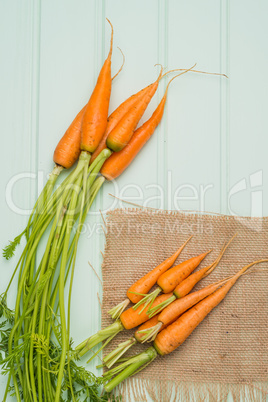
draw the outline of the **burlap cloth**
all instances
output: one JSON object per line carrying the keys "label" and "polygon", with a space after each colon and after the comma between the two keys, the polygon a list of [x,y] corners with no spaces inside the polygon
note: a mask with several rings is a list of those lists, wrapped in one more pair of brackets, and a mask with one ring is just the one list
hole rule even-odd
{"label": "burlap cloth", "polygon": [[[170,355],[158,358],[121,387],[125,400],[138,401],[152,399],[156,401],[185,400],[224,400],[230,390],[235,400],[265,401],[267,396],[268,342],[268,273],[265,269],[268,265],[262,264],[247,275],[241,277],[221,304],[209,314],[184,343]],[[215,259],[224,243],[237,232],[237,236],[226,252],[218,267],[195,287],[195,291],[208,284],[235,273],[243,266],[255,260],[268,257],[268,218],[242,218],[238,219],[233,217],[162,212],[137,209],[118,209],[107,213],[107,238],[102,272],[103,278],[103,302],[102,327],[108,326],[112,321],[106,312],[112,307],[126,298],[126,291],[131,284],[169,256],[192,234],[194,235],[177,260],[179,262],[213,248],[213,252],[203,261],[200,267],[207,265]],[[106,354],[120,342],[129,338],[134,331],[125,331],[116,337],[106,349]],[[148,345],[137,345],[130,350],[130,355],[145,349]]]}

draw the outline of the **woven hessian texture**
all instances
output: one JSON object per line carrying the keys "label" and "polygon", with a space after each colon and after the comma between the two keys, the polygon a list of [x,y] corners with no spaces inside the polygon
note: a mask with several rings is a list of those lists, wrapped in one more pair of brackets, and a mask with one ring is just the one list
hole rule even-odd
{"label": "woven hessian texture", "polygon": [[[213,249],[199,267],[204,267],[215,259],[224,243],[237,233],[236,237],[226,252],[218,267],[206,278],[201,281],[194,289],[195,290],[235,273],[243,266],[255,260],[268,257],[268,218],[240,218],[221,216],[185,214],[177,212],[159,212],[137,209],[119,209],[107,213],[107,239],[102,272],[103,278],[103,301],[102,328],[113,322],[107,314],[108,310],[126,298],[126,292],[129,286],[169,256],[173,254],[190,235],[194,236],[179,257],[177,263],[204,252]],[[180,347],[168,356],[158,358],[144,370],[138,373],[135,378],[153,382],[156,378],[175,383],[183,382],[221,384],[246,384],[250,386],[256,384],[263,390],[267,381],[268,355],[267,350],[268,342],[268,279],[267,264],[262,264],[253,269],[251,273],[241,277],[218,307],[213,310]],[[120,342],[129,338],[134,331],[125,331],[116,337],[106,349],[107,353]],[[145,349],[148,345],[137,345],[128,351],[130,355]]]}

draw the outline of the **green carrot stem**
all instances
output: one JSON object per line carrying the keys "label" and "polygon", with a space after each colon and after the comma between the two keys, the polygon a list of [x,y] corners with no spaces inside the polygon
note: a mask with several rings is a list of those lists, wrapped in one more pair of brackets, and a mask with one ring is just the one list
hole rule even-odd
{"label": "green carrot stem", "polygon": [[168,299],[164,301],[158,305],[152,308],[148,309],[147,313],[149,317],[150,318],[151,318],[155,315],[159,313],[170,304],[175,300],[177,299],[175,295],[173,295]]}
{"label": "green carrot stem", "polygon": [[[59,303],[61,322],[61,332],[62,348],[59,368],[57,382],[55,398],[55,402],[59,402],[61,397],[61,388],[64,370],[66,355],[68,344],[65,313],[64,296],[65,270],[67,262],[68,249],[70,240],[71,230],[67,225],[66,235],[65,236],[61,262],[60,268],[59,283]],[[81,170],[82,172],[85,165],[88,165],[90,158],[90,154],[84,151],[82,151],[80,155],[79,163],[83,161],[83,167]],[[77,204],[77,194],[74,192],[71,199],[70,206],[70,211],[74,210]],[[69,219],[73,219],[72,215]]]}
{"label": "green carrot stem", "polygon": [[[157,356],[157,353],[154,347],[149,347],[146,351],[129,360],[129,362],[131,362],[127,367],[123,369],[123,371],[106,384],[104,388],[105,388],[106,392],[110,392],[118,385],[123,381],[136,373],[152,362]],[[108,370],[108,372],[106,374],[110,372]],[[132,360],[135,359],[134,361]]]}
{"label": "green carrot stem", "polygon": [[81,357],[98,344],[103,341],[114,335],[118,334],[120,331],[124,330],[124,328],[121,322],[122,321],[117,321],[112,324],[106,328],[98,331],[98,332],[82,342],[74,349],[78,352]]}
{"label": "green carrot stem", "polygon": [[133,337],[126,341],[119,344],[116,348],[103,358],[103,361],[107,368],[108,367],[109,368],[113,366],[127,351],[130,348],[135,344],[137,343],[137,340]]}
{"label": "green carrot stem", "polygon": [[122,313],[128,305],[130,302],[130,300],[129,299],[125,299],[124,301],[120,303],[116,306],[112,308],[112,309],[108,311],[108,314],[115,320],[119,318]]}
{"label": "green carrot stem", "polygon": [[51,195],[57,179],[59,175],[64,168],[60,166],[56,165],[53,169],[47,181],[36,202],[29,218],[26,228],[26,238],[28,241],[29,235],[30,227],[34,225],[37,221],[37,217],[44,207],[44,206]]}
{"label": "green carrot stem", "polygon": [[[137,303],[133,306],[133,309],[136,310],[139,306],[143,305],[143,307],[139,313],[140,314],[142,313],[147,306],[149,306],[148,311],[149,311],[151,306],[158,295],[162,290],[160,287],[158,287],[151,293],[146,295]],[[135,295],[135,291],[130,293],[134,293]]]}

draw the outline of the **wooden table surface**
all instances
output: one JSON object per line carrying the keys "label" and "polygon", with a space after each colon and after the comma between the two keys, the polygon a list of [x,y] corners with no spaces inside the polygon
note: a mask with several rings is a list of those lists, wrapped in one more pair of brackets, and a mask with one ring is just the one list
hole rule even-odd
{"label": "wooden table surface", "polygon": [[[52,155],[57,142],[75,115],[89,98],[101,66],[109,49],[110,29],[104,18],[112,20],[115,32],[112,71],[117,72],[122,60],[117,45],[123,50],[126,58],[124,69],[113,83],[110,107],[111,112],[127,97],[154,80],[160,68],[155,66],[159,62],[168,68],[188,68],[197,62],[197,68],[205,71],[226,73],[230,79],[189,73],[175,80],[170,89],[165,114],[162,122],[152,138],[125,173],[113,183],[105,184],[94,205],[93,211],[88,218],[80,241],[73,294],[72,315],[72,336],[77,343],[97,330],[100,325],[100,312],[97,294],[102,292],[99,281],[89,266],[89,260],[100,275],[101,269],[101,254],[104,244],[99,211],[127,205],[112,198],[109,193],[141,205],[169,209],[190,209],[238,215],[260,216],[268,214],[267,102],[268,96],[267,64],[268,58],[267,38],[268,34],[267,16],[268,4],[265,0],[202,0],[162,0],[0,0],[0,16],[1,84],[0,99],[3,145],[1,189],[1,214],[2,218],[1,247],[21,231],[25,224],[31,208],[53,166]],[[7,262],[2,259],[0,291],[4,292],[21,247],[14,259]],[[142,121],[149,117],[163,94],[167,81],[163,80]],[[0,399],[4,392],[6,378],[0,375]],[[16,291],[15,285],[9,294],[9,303],[13,305]],[[88,368],[94,370],[94,363]]]}

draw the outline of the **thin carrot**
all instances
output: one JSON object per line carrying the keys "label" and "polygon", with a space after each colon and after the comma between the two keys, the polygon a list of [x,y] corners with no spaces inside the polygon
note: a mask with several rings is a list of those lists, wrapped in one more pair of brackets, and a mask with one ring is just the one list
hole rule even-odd
{"label": "thin carrot", "polygon": [[[155,82],[149,86],[144,96],[140,102],[135,105],[135,107],[131,108],[112,131],[109,134],[106,141],[107,146],[114,151],[117,152],[121,151],[128,143],[133,135],[136,127],[158,87],[159,82],[162,77],[163,68],[161,68],[160,74]],[[193,68],[194,66],[189,69],[185,71],[178,75],[184,74]]]}
{"label": "thin carrot", "polygon": [[81,131],[81,127],[83,118],[85,111],[86,107],[85,105],[77,115],[59,142],[54,152],[53,159],[55,163],[67,169],[71,167],[75,162],[78,158],[80,153]]}
{"label": "thin carrot", "polygon": [[186,245],[192,237],[191,235],[184,243],[173,255],[169,257],[164,261],[144,276],[137,281],[128,289],[127,294],[128,298],[114,307],[108,312],[113,319],[117,319],[127,306],[131,300],[134,303],[141,301],[144,297],[154,285],[161,274],[171,267],[174,263]]}
{"label": "thin carrot", "polygon": [[226,250],[233,240],[236,235],[236,233],[229,241],[226,245],[224,245],[219,255],[215,261],[210,265],[202,268],[196,272],[193,273],[176,286],[175,290],[174,291],[174,295],[178,298],[182,297],[188,294],[200,280],[211,273],[217,266],[224,254]]}
{"label": "thin carrot", "polygon": [[172,268],[168,271],[159,277],[157,283],[164,293],[168,293],[174,290],[176,286],[189,276],[202,261],[212,250],[201,254],[195,257],[193,257],[188,260],[184,261],[178,265]]}
{"label": "thin carrot", "polygon": [[180,317],[172,324],[158,334],[154,342],[154,346],[159,354],[162,355],[169,354],[184,342],[193,331],[204,319],[210,312],[214,308],[223,300],[229,291],[234,285],[241,275],[242,275],[251,267],[256,264],[264,262],[268,262],[267,258],[262,260],[256,261],[244,267],[230,279],[219,289],[198,303]]}
{"label": "thin carrot", "polygon": [[93,153],[97,147],[105,131],[107,123],[108,112],[111,90],[112,79],[111,76],[111,61],[113,41],[113,27],[110,21],[107,19],[111,27],[111,38],[109,54],[108,55],[99,74],[97,82],[92,94],[86,107],[82,124],[82,128],[81,149]]}

